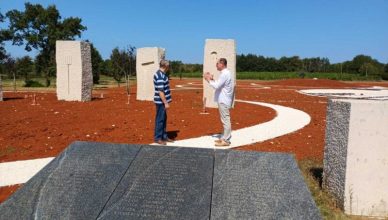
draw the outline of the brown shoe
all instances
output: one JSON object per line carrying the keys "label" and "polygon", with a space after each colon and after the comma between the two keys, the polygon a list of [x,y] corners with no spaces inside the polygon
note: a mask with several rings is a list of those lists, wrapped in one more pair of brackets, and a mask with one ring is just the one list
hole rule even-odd
{"label": "brown shoe", "polygon": [[158,144],[161,145],[166,145],[166,142],[162,140],[159,140],[155,142]]}
{"label": "brown shoe", "polygon": [[167,139],[163,141],[173,143],[175,140],[168,138]]}
{"label": "brown shoe", "polygon": [[223,147],[227,146],[231,146],[229,145],[231,144],[223,140],[222,139],[220,143],[215,143],[215,146]]}
{"label": "brown shoe", "polygon": [[217,143],[221,143],[222,141],[222,139],[218,139],[213,142]]}

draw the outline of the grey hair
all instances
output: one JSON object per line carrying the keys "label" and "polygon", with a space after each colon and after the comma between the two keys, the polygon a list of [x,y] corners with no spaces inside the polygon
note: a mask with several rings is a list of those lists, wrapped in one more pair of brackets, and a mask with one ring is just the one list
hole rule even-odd
{"label": "grey hair", "polygon": [[161,68],[162,67],[166,67],[169,66],[169,61],[164,59],[162,59],[159,64]]}

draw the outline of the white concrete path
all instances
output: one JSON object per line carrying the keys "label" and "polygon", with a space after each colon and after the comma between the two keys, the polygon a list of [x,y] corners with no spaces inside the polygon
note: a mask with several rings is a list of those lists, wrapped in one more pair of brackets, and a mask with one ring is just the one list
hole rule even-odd
{"label": "white concrete path", "polygon": [[[274,109],[276,112],[276,117],[270,121],[252,126],[236,130],[232,132],[232,142],[231,146],[224,148],[217,147],[217,149],[227,149],[251,144],[264,141],[284,135],[298,130],[309,124],[311,119],[309,115],[302,111],[288,107],[272,104],[252,101],[236,100],[238,102],[267,107]],[[48,158],[30,160],[0,163],[0,186],[5,186],[23,183],[27,181],[54,158]],[[182,140],[169,144],[171,146],[187,147],[206,148],[214,149],[214,140],[216,140],[217,136],[204,136],[200,137]]]}
{"label": "white concrete path", "polygon": [[232,131],[232,142],[230,146],[221,148],[214,146],[214,142],[218,137],[220,135],[205,136],[177,141],[173,143],[168,143],[169,146],[189,147],[200,148],[207,148],[228,149],[264,141],[284,135],[300,129],[309,124],[311,119],[309,115],[302,111],[288,107],[267,103],[250,101],[236,100],[238,102],[268,107],[274,109],[276,112],[276,117],[270,121],[252,126]]}
{"label": "white concrete path", "polygon": [[47,157],[49,158],[44,158],[29,160],[18,161],[10,162],[0,163],[0,187],[5,186],[23,183],[26,182],[33,176],[38,172],[51,161],[55,158],[53,157]]}

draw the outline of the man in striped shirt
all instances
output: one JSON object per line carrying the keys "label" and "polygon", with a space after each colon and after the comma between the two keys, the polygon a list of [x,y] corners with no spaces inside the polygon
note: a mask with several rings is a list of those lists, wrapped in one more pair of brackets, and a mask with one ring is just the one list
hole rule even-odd
{"label": "man in striped shirt", "polygon": [[156,143],[162,145],[166,145],[166,142],[172,142],[172,140],[168,138],[166,129],[167,121],[167,109],[171,106],[168,104],[172,101],[169,83],[169,79],[166,73],[169,68],[169,61],[165,60],[160,60],[160,68],[154,75],[154,91],[155,89],[154,98],[154,102],[156,106],[156,111],[155,128],[154,139]]}

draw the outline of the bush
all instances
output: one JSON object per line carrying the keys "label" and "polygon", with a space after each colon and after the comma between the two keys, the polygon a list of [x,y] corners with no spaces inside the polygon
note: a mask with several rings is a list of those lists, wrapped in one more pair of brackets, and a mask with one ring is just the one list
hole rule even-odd
{"label": "bush", "polygon": [[31,80],[26,80],[25,83],[24,87],[44,87],[44,85],[37,81]]}
{"label": "bush", "polygon": [[388,72],[384,72],[381,76],[383,80],[388,80]]}

